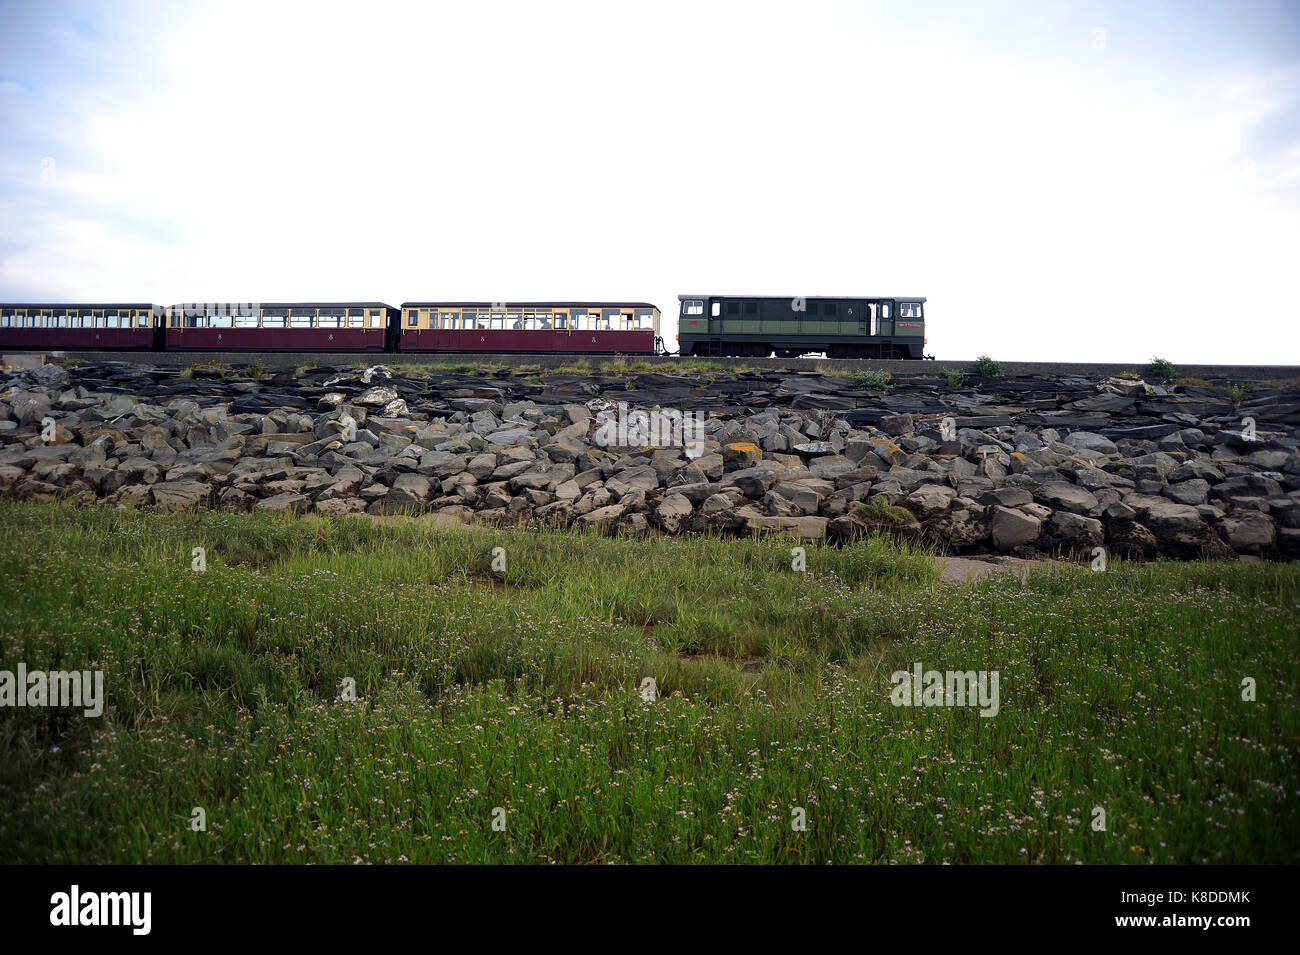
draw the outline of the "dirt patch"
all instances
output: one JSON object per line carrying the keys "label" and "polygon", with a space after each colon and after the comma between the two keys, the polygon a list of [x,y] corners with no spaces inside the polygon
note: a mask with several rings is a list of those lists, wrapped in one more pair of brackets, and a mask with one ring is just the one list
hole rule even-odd
{"label": "dirt patch", "polygon": [[959,585],[971,581],[981,580],[993,573],[1000,572],[1010,572],[1016,574],[1022,581],[1032,569],[1040,569],[1059,562],[1041,560],[1037,561],[1011,557],[983,556],[979,557],[951,557],[941,558],[943,565],[941,576],[942,582]]}

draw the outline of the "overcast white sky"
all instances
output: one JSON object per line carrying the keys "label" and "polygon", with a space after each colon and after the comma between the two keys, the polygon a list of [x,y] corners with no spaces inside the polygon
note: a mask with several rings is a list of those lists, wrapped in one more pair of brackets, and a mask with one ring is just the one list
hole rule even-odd
{"label": "overcast white sky", "polygon": [[1300,3],[1246,1],[1231,3],[801,2],[505,3],[19,3],[0,1],[0,301],[151,301],[635,299],[659,304],[673,348],[678,293],[927,295],[930,353],[959,360],[985,352],[1002,359],[1300,363]]}

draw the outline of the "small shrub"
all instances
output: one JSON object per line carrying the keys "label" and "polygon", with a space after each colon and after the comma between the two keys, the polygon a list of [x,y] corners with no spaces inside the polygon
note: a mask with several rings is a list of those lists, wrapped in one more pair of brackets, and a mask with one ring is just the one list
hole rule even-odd
{"label": "small shrub", "polygon": [[1156,380],[1163,381],[1171,381],[1177,377],[1176,369],[1172,363],[1162,358],[1157,357],[1153,357],[1147,369],[1148,376]]}
{"label": "small shrub", "polygon": [[1238,383],[1233,383],[1228,390],[1228,396],[1235,406],[1241,403],[1250,387],[1249,385]]}
{"label": "small shrub", "polygon": [[888,391],[891,387],[890,376],[886,373],[876,370],[858,371],[854,376],[854,383],[857,388],[870,391]]}
{"label": "small shrub", "polygon": [[965,373],[959,370],[950,369],[943,372],[948,388],[959,388],[963,385],[965,377]]}
{"label": "small shrub", "polygon": [[911,521],[912,517],[911,513],[905,509],[891,504],[884,495],[876,495],[870,499],[869,503],[856,505],[856,514],[864,520],[870,523],[878,523],[890,525],[898,525],[905,524]]}
{"label": "small shrub", "polygon": [[989,378],[996,378],[1003,376],[1003,368],[1000,362],[994,360],[986,354],[977,358],[971,369],[971,373],[980,377]]}

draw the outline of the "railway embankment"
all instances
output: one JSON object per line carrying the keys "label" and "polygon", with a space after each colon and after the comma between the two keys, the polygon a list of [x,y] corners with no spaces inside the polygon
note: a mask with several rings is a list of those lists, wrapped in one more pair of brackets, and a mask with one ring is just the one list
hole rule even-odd
{"label": "railway embankment", "polygon": [[136,359],[10,369],[0,373],[0,495],[22,499],[62,498],[121,507],[209,507],[334,515],[438,512],[459,520],[584,526],[617,534],[770,533],[845,541],[881,531],[923,541],[955,554],[1063,555],[1103,562],[1108,558],[1300,559],[1300,388],[1281,381],[1222,387],[1207,382],[1164,385],[1107,374],[1011,374],[998,378],[899,377],[889,383],[795,368],[669,373],[659,370],[597,374],[501,368],[480,374],[432,366],[422,370],[343,364],[305,368],[189,368],[142,364]]}

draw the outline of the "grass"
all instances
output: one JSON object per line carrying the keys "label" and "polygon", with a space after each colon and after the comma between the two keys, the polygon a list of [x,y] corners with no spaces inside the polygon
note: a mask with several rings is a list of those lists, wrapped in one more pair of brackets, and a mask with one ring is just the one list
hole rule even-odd
{"label": "grass", "polygon": [[[966,588],[942,585],[927,555],[877,538],[844,549],[807,545],[807,572],[791,570],[793,540],[614,539],[569,532],[438,528],[423,520],[312,520],[201,511],[175,514],[0,502],[0,667],[103,669],[109,703],[101,720],[62,710],[0,708],[0,861],[47,862],[1076,862],[1296,862],[1300,666],[1295,655],[1300,570],[1290,565],[1112,563],[1105,574],[1067,566],[1020,581],[1006,574]],[[989,720],[970,708],[893,708],[889,675],[918,661],[933,669],[998,669],[1001,713]],[[1246,675],[1258,681],[1258,702],[1242,703],[1238,687]],[[345,678],[356,680],[358,702],[336,700]],[[189,831],[192,808],[206,810],[207,831]],[[1107,831],[1089,828],[1096,805],[1107,809]],[[195,546],[206,547],[207,571],[190,570]],[[793,808],[806,809],[808,831],[791,830]],[[492,572],[494,546],[506,548],[506,571]],[[636,692],[648,676],[658,685],[653,703]],[[506,831],[491,828],[496,806],[507,811]]]}
{"label": "grass", "polygon": [[1169,360],[1153,356],[1146,370],[1146,376],[1155,380],[1163,382],[1169,382],[1174,380],[1179,376],[1175,367]]}
{"label": "grass", "polygon": [[853,377],[855,387],[862,390],[880,392],[888,392],[891,387],[891,375],[877,370],[867,370],[855,373]]}

